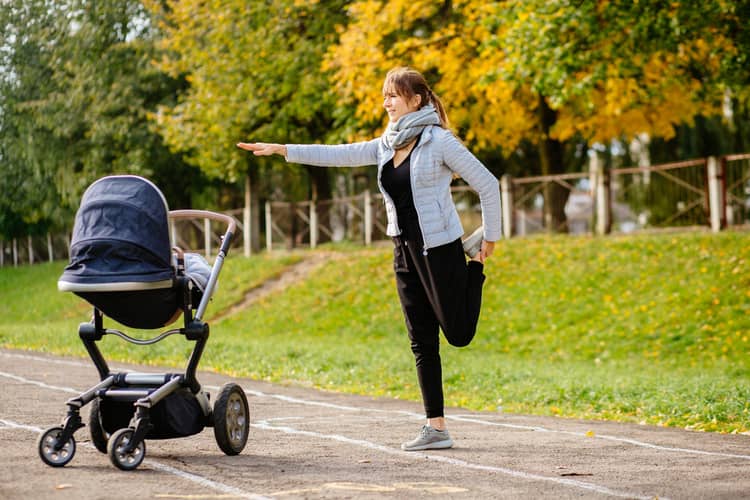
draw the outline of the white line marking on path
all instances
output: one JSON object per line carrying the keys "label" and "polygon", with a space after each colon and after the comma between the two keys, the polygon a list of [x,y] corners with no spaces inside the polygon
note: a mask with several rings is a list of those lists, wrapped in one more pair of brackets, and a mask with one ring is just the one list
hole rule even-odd
{"label": "white line marking on path", "polygon": [[[343,411],[384,413],[401,415],[416,419],[424,419],[423,415],[412,412],[400,410],[387,410],[371,408],[355,407],[303,399],[279,394],[271,394],[244,388],[245,392],[250,395],[263,398],[271,398],[296,404],[337,409]],[[692,449],[663,446],[628,438],[606,435],[595,434],[592,438],[614,441],[646,448],[669,452],[722,457],[750,460],[750,455],[735,454]],[[541,432],[555,433],[589,437],[582,433],[553,429],[537,426],[531,426],[493,422],[457,415],[447,415],[446,418],[450,420],[461,421],[483,425],[511,428]],[[15,353],[0,352],[2,356],[85,367],[91,367],[88,363]],[[0,371],[0,375],[6,376],[45,388],[56,388],[43,383],[20,378]],[[81,392],[68,388],[57,389],[78,394]],[[217,386],[205,385],[205,389],[220,390]]]}
{"label": "white line marking on path", "polygon": [[634,495],[633,493],[614,490],[600,485],[574,480],[534,474],[501,467],[477,464],[454,458],[418,452],[407,452],[363,440],[355,439],[336,434],[327,434],[297,429],[287,426],[276,426],[264,420],[250,426],[260,429],[336,441],[379,451],[385,453],[412,459],[427,459],[463,468],[504,474],[516,478],[534,481],[541,481],[554,483],[560,485],[593,491],[602,494],[622,498],[632,498],[646,500],[651,500],[656,497],[668,500],[664,497],[650,495],[646,496]]}
{"label": "white line marking on path", "polygon": [[[201,476],[172,467],[150,459],[145,459],[143,463],[159,471],[174,475],[202,486],[206,488],[211,489],[240,498],[248,498],[258,500],[270,500],[269,497],[247,492],[238,488],[205,478]],[[31,426],[7,420],[0,419],[0,429],[6,427],[16,429],[21,429],[40,434],[45,430],[35,426]],[[89,448],[94,448],[93,444],[87,443],[82,444]]]}
{"label": "white line marking on path", "polygon": [[[528,473],[506,468],[472,463],[453,458],[423,453],[406,452],[368,441],[349,438],[345,436],[333,434],[325,434],[301,430],[286,426],[275,426],[266,421],[261,421],[250,426],[271,431],[277,431],[322,439],[333,440],[408,458],[427,459],[445,463],[451,465],[469,469],[500,473],[514,477],[534,481],[542,481],[555,483],[561,485],[594,491],[599,493],[622,498],[633,498],[650,499],[654,496],[639,496],[624,492],[614,490],[594,484],[568,479],[564,479]],[[146,463],[156,468],[226,493],[237,493],[233,487],[212,481],[147,459]],[[55,386],[30,380],[0,371],[0,376],[50,389],[78,393],[75,389]],[[39,433],[43,432],[42,428],[31,427],[0,419],[0,423],[10,427],[29,429]],[[249,498],[265,498],[254,495]],[[250,495],[242,491],[243,495]],[[233,489],[231,491],[222,488]]]}
{"label": "white line marking on path", "polygon": [[47,384],[46,383],[32,380],[5,372],[0,372],[0,376],[8,378],[23,383],[37,386],[42,388],[47,389],[75,394],[79,394],[82,392],[75,389],[68,387],[55,386]]}
{"label": "white line marking on path", "polygon": [[[458,415],[447,415],[446,419],[490,426],[495,426],[540,432],[553,433],[614,441],[662,451],[722,457],[750,460],[750,455],[735,454],[719,452],[715,452],[693,449],[672,447],[657,445],[633,439],[601,434],[590,436],[585,433],[553,429],[537,426],[531,426],[494,422]],[[338,405],[273,394],[268,394],[258,391],[244,389],[246,393],[259,397],[268,397],[303,405],[328,407],[345,411],[393,413],[423,419],[423,416],[413,412],[393,410],[372,409]]]}
{"label": "white line marking on path", "polygon": [[[713,456],[750,460],[750,455],[746,455],[690,449],[657,445],[629,438],[625,438],[603,434],[595,434],[590,437],[606,440],[624,443],[642,447],[664,451]],[[453,420],[478,424],[533,431],[563,434],[579,437],[589,437],[587,433],[580,432],[548,429],[543,427],[535,426],[528,426],[517,424],[510,424],[498,422],[490,422],[471,417],[459,416],[446,417]]]}

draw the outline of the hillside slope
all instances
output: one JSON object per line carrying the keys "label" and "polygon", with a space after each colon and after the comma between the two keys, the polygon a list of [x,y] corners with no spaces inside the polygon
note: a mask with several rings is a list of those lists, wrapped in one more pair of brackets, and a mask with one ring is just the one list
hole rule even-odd
{"label": "hillside slope", "polygon": [[[728,432],[747,432],[750,428],[750,281],[746,233],[683,233],[599,238],[566,236],[525,238],[500,242],[486,270],[488,276],[479,333],[469,348],[455,349],[442,343],[446,404],[477,409],[623,420]],[[394,285],[389,246],[370,249],[325,249],[337,254],[296,282],[228,312],[253,287],[311,253],[229,259],[218,290],[212,336],[200,367],[278,382],[309,385],[334,390],[419,400],[412,358]],[[76,323],[86,320],[87,307],[74,297],[55,292],[54,284],[62,264],[47,264],[30,268],[0,270],[0,345],[86,356],[75,334]],[[182,366],[191,347],[186,341],[172,337],[146,350],[125,345],[118,339],[103,339],[105,354],[117,359]]]}

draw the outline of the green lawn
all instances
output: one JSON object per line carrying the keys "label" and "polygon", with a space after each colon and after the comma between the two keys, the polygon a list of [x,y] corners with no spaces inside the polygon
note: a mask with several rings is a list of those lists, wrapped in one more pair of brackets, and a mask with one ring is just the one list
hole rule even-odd
{"label": "green lawn", "polygon": [[[605,237],[533,237],[502,241],[487,268],[488,277],[479,333],[469,348],[457,349],[442,343],[446,404],[474,409],[640,422],[722,432],[750,432],[750,251],[746,234],[729,232],[720,234],[692,233]],[[306,280],[212,325],[211,338],[200,367],[266,380],[349,392],[420,400],[413,364],[393,280],[390,249],[386,246],[366,250],[348,247],[328,248],[335,256]],[[63,263],[0,270],[0,346],[86,356],[75,327],[89,316],[89,308],[73,295],[58,293],[54,286]],[[227,259],[215,300],[206,318],[240,300],[248,288],[306,255],[302,253]],[[172,337],[154,347],[138,348],[108,337],[101,343],[106,356],[121,360],[181,366],[192,346],[182,338]]]}

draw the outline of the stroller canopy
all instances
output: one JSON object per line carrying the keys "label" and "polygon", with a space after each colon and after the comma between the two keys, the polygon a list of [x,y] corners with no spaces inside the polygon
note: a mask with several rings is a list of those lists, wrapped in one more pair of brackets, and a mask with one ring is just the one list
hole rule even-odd
{"label": "stroller canopy", "polygon": [[124,175],[104,177],[94,182],[84,193],[75,220],[70,249],[70,261],[58,282],[58,288],[62,291],[120,291],[168,288],[172,286],[174,274],[171,261],[167,203],[161,191],[148,180],[137,176]]}

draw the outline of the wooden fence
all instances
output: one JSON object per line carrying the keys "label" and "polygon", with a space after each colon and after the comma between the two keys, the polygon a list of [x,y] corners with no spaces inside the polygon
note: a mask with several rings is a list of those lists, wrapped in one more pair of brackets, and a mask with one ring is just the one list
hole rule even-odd
{"label": "wooden fence", "polygon": [[[502,178],[504,232],[506,237],[544,232],[557,232],[605,234],[612,232],[627,232],[680,227],[704,227],[716,232],[726,228],[743,226],[749,223],[750,211],[750,154],[706,158],[659,165],[608,169],[594,157],[589,172],[513,179]],[[566,191],[565,221],[563,226],[554,226],[549,219],[545,220],[544,188],[552,184],[560,186]]]}
{"label": "wooden fence", "polygon": [[[716,232],[726,228],[744,226],[750,223],[750,154],[706,158],[659,165],[608,169],[594,157],[589,172],[519,178],[503,176],[500,180],[504,237],[522,236],[542,232],[565,232],[577,234],[600,234],[680,227],[703,227]],[[272,201],[265,203],[261,238],[267,251],[305,247],[314,248],[324,242],[348,241],[368,245],[375,241],[385,239],[385,211],[381,194],[365,191],[356,195],[325,200],[311,200],[299,202]],[[68,258],[69,234],[49,234],[0,242],[0,267]],[[210,220],[182,222],[171,227],[173,243],[187,249],[199,249],[210,257],[220,245],[224,228],[215,227]],[[460,184],[452,187],[454,200],[464,226],[468,232],[482,223],[478,197],[468,186]],[[233,251],[249,256],[252,248],[249,227],[252,219],[249,208],[226,211],[238,221],[238,234],[233,244]],[[564,223],[555,225],[545,209],[545,194],[552,185],[565,195]]]}

